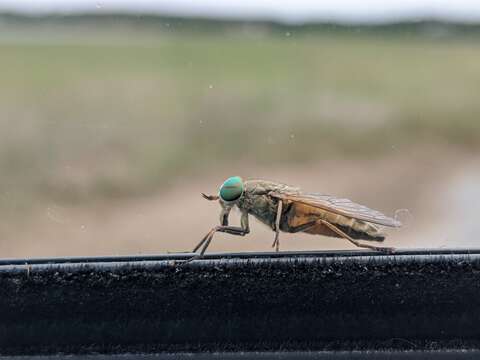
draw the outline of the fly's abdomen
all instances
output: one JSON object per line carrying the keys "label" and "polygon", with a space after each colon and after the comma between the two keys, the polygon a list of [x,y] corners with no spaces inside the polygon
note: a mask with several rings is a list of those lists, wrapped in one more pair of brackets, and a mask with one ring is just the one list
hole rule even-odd
{"label": "fly's abdomen", "polygon": [[[312,206],[300,203],[291,203],[284,217],[287,226],[284,226],[285,230],[291,232],[296,228],[305,224],[313,222],[320,219],[324,220],[336,226],[348,235],[355,239],[359,239],[379,241],[383,241],[385,237],[375,225],[359,220],[337,214]],[[323,224],[319,223],[303,231],[307,233],[324,235],[334,237],[339,237],[339,235]]]}
{"label": "fly's abdomen", "polygon": [[353,238],[356,239],[374,240],[383,241],[385,237],[380,231],[378,227],[373,224],[360,220],[346,217],[344,216],[328,212],[325,212],[326,214],[324,218],[327,221],[335,225]]}

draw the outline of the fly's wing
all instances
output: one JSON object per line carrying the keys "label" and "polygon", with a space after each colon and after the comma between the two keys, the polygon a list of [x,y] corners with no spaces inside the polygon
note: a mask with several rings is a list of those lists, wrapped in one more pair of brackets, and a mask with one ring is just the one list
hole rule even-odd
{"label": "fly's wing", "polygon": [[401,227],[401,222],[386,216],[380,212],[359,204],[352,202],[351,200],[322,194],[312,193],[291,193],[271,192],[270,195],[277,198],[305,204],[325,210],[337,214],[375,224],[392,227]]}

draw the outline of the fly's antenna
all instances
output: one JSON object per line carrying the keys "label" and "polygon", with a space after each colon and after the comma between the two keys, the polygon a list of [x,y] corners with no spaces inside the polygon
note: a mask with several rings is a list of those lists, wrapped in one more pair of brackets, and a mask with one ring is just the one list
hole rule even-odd
{"label": "fly's antenna", "polygon": [[219,198],[219,196],[217,195],[207,195],[203,193],[200,194],[204,197],[202,198],[204,198],[210,201],[218,200]]}

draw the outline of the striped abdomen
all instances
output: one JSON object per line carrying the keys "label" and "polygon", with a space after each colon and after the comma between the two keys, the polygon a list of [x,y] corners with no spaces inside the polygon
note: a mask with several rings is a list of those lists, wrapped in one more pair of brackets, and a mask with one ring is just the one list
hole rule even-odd
{"label": "striped abdomen", "polygon": [[[370,223],[340,215],[312,206],[301,203],[293,203],[286,204],[285,209],[282,215],[282,230],[289,232],[294,231],[294,228],[319,219],[324,220],[334,225],[354,239],[358,239],[378,241],[383,241],[385,237],[380,231],[378,227]],[[317,234],[334,237],[340,237],[339,235],[324,225],[320,223],[303,231],[310,234]]]}

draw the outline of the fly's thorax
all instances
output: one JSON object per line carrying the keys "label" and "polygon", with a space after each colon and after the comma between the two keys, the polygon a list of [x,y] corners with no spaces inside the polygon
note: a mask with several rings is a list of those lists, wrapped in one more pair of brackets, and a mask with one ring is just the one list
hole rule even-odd
{"label": "fly's thorax", "polygon": [[251,193],[258,195],[265,195],[272,191],[275,192],[287,193],[294,192],[294,193],[299,191],[299,188],[293,187],[285,184],[272,181],[264,180],[249,180],[244,182],[245,186],[245,191],[249,191]]}
{"label": "fly's thorax", "polygon": [[249,180],[244,182],[245,187],[244,191],[237,204],[240,210],[247,212],[263,223],[267,225],[273,229],[275,226],[275,221],[278,205],[278,199],[268,195],[272,192],[293,192],[298,191],[298,189],[284,184],[265,180]]}
{"label": "fly's thorax", "polygon": [[258,186],[257,185],[256,181],[246,181],[245,184],[245,188],[243,193],[236,203],[237,206],[242,210],[249,212],[254,208],[262,207],[261,201],[264,201],[263,197],[267,194],[266,190]]}
{"label": "fly's thorax", "polygon": [[241,198],[239,200],[237,204],[240,210],[244,211],[252,215],[260,221],[268,226],[273,227],[275,220],[276,213],[278,201],[271,197],[266,194],[258,194],[252,191],[245,191]]}

